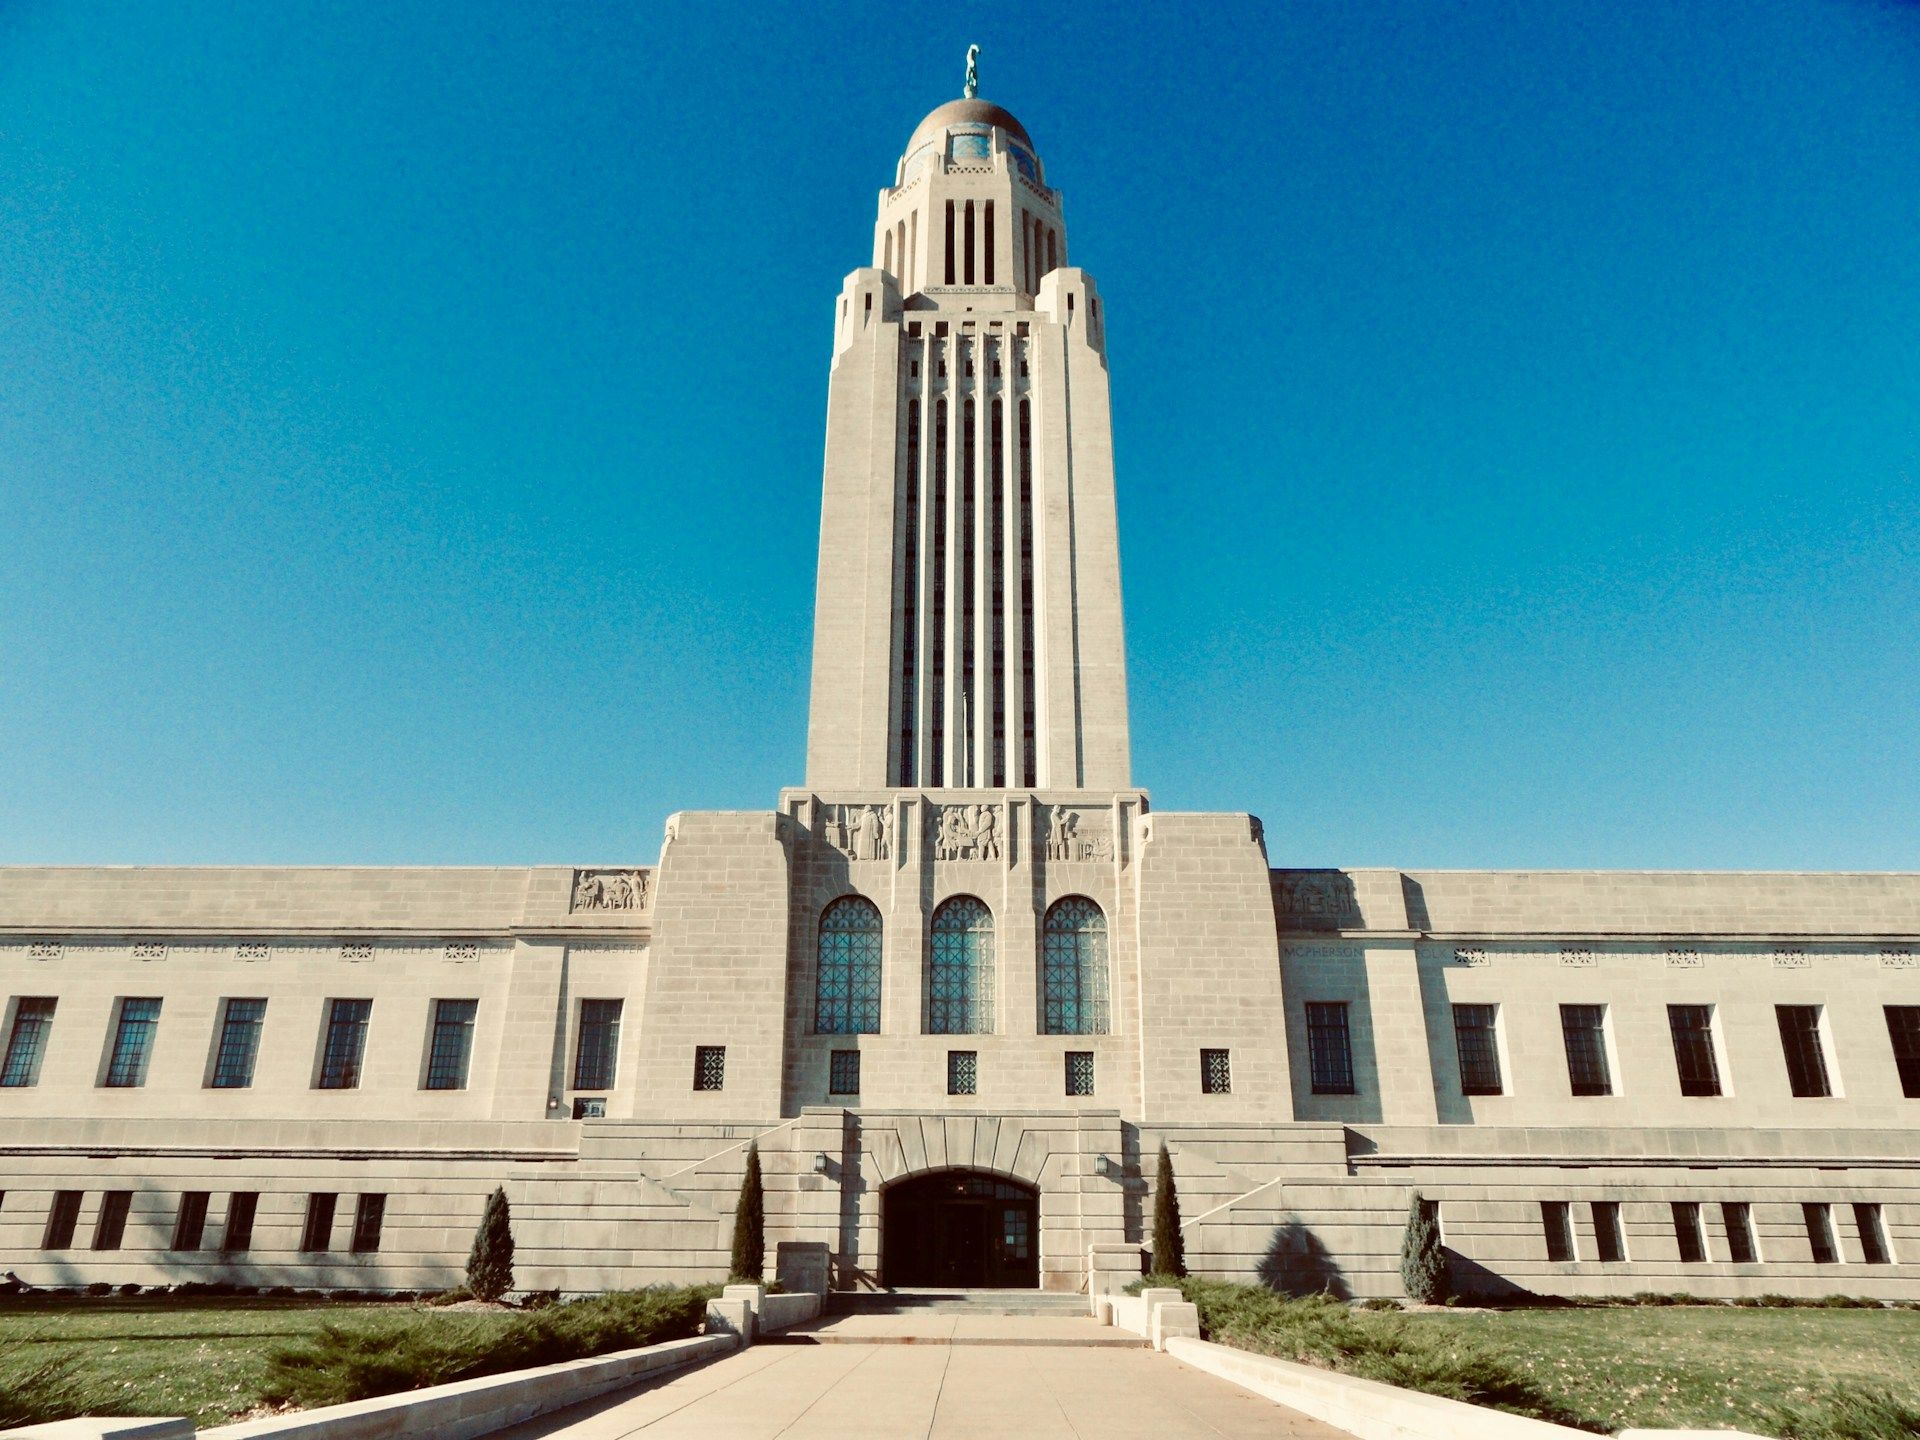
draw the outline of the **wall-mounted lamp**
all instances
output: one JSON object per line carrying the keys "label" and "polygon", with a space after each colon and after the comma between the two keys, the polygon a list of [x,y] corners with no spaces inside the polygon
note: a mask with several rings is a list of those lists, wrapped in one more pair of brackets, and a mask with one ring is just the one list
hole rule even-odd
{"label": "wall-mounted lamp", "polygon": [[826,1153],[816,1154],[812,1169],[815,1174],[825,1176],[830,1173],[831,1163]]}
{"label": "wall-mounted lamp", "polygon": [[1116,1168],[1110,1158],[1105,1153],[1096,1155],[1094,1162],[1094,1171],[1097,1176],[1104,1178],[1111,1178],[1116,1172]]}
{"label": "wall-mounted lamp", "polygon": [[554,1111],[559,1109],[561,1104],[560,1099],[556,1096],[550,1096],[546,1106],[549,1111]]}

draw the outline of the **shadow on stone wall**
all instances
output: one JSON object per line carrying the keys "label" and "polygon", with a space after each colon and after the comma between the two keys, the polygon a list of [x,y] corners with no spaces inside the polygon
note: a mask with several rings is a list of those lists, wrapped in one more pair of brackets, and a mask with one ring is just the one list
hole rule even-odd
{"label": "shadow on stone wall", "polygon": [[1342,1299],[1351,1298],[1351,1291],[1337,1262],[1316,1235],[1296,1217],[1289,1216],[1275,1227],[1266,1252],[1257,1268],[1258,1277],[1270,1289],[1294,1297],[1323,1293]]}

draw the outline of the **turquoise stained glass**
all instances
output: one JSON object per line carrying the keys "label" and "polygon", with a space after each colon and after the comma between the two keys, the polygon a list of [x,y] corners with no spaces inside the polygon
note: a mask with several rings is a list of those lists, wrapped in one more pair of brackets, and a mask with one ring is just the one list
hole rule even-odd
{"label": "turquoise stained glass", "polygon": [[947,900],[933,916],[928,984],[927,1034],[991,1033],[992,1028],[994,955],[992,914],[983,902],[967,895]]}
{"label": "turquoise stained glass", "polygon": [[1060,900],[1047,911],[1043,936],[1043,1034],[1103,1034],[1109,1031],[1108,934],[1103,912],[1092,900],[1075,896]]}
{"label": "turquoise stained glass", "polygon": [[882,918],[875,904],[861,896],[847,896],[830,904],[822,915],[819,936],[815,1032],[825,1034],[879,1033],[881,1020]]}

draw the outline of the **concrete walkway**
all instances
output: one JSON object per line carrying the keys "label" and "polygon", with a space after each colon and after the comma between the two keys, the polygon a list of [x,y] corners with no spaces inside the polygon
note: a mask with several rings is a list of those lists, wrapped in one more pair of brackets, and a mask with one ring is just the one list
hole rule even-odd
{"label": "concrete walkway", "polygon": [[1345,1434],[1148,1350],[1053,1344],[845,1344],[762,1344],[617,1398],[604,1399],[497,1433],[495,1440],[529,1440],[549,1436],[575,1440],[846,1440],[852,1437],[934,1440],[1234,1440],[1351,1440]]}
{"label": "concrete walkway", "polygon": [[763,1343],[838,1344],[1066,1345],[1132,1348],[1146,1348],[1149,1341],[1130,1332],[1101,1324],[1084,1315],[975,1315],[953,1308],[937,1308],[918,1312],[892,1313],[855,1312],[832,1314],[767,1338]]}

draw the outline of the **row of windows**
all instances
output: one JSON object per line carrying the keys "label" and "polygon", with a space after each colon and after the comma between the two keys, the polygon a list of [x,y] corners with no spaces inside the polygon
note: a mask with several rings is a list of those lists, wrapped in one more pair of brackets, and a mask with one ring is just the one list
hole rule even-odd
{"label": "row of windows", "polygon": [[[268,1003],[263,997],[225,998],[216,1027],[205,1085],[210,1088],[247,1088],[252,1085]],[[164,1003],[159,997],[122,997],[118,1001],[99,1085],[116,1089],[144,1086]],[[314,1088],[353,1089],[360,1083],[373,1001],[365,998],[337,998],[328,1000]],[[422,1089],[459,1090],[467,1087],[478,1001],[471,999],[442,999],[433,1001]],[[18,997],[0,1068],[0,1087],[27,1087],[36,1084],[57,1008],[57,997]]]}
{"label": "row of windows", "polygon": [[[1053,904],[1044,915],[1040,960],[1041,1032],[1047,1034],[1105,1034],[1110,1029],[1108,935],[1105,916],[1095,901],[1072,895]],[[958,895],[935,909],[930,929],[924,1026],[926,1034],[991,1033],[995,963],[993,914],[981,900]],[[879,1033],[881,1026],[883,923],[879,908],[862,896],[846,896],[830,904],[822,914],[819,931],[814,1030],[822,1034]]]}
{"label": "row of windows", "polygon": [[[1605,1004],[1567,1004],[1559,1006],[1562,1038],[1571,1092],[1575,1097],[1615,1095],[1608,1008]],[[1835,1094],[1823,1005],[1776,1005],[1776,1020],[1791,1091],[1795,1097],[1829,1097]],[[1715,1005],[1667,1005],[1668,1026],[1682,1095],[1718,1096],[1724,1093]],[[1462,1002],[1451,1007],[1461,1090],[1466,1096],[1507,1094],[1501,1060],[1500,1005]],[[1308,1002],[1305,1007],[1311,1089],[1316,1094],[1356,1094],[1348,1002]],[[1920,1006],[1884,1006],[1890,1042],[1905,1096],[1920,1099]]]}
{"label": "row of windows", "polygon": [[[829,1057],[829,1095],[841,1097],[856,1096],[860,1093],[860,1052],[853,1050],[833,1050]],[[974,1095],[978,1093],[979,1060],[977,1051],[957,1050],[947,1052],[947,1094],[952,1095]],[[1070,1051],[1064,1055],[1063,1093],[1071,1098],[1094,1095],[1094,1052]]]}
{"label": "row of windows", "polygon": [[[1584,1254],[1573,1224],[1573,1201],[1539,1201],[1548,1261],[1561,1263],[1591,1260],[1603,1263],[1621,1263],[1630,1259],[1619,1201],[1589,1201],[1593,1252]],[[1702,1201],[1672,1201],[1669,1208],[1680,1262],[1693,1265],[1719,1258],[1734,1264],[1757,1264],[1763,1260],[1749,1202],[1719,1202],[1724,1240],[1724,1257],[1711,1254],[1704,1223]],[[1895,1263],[1880,1204],[1860,1202],[1851,1205],[1860,1263],[1879,1265]],[[1799,1208],[1814,1264],[1839,1264],[1843,1257],[1836,1235],[1832,1203],[1804,1201]]]}
{"label": "row of windows", "polygon": [[[178,1253],[205,1250],[210,1191],[190,1191],[180,1194],[169,1249]],[[216,1249],[223,1254],[239,1254],[251,1251],[260,1193],[244,1191],[229,1194],[224,1229]],[[57,1251],[73,1248],[84,1193],[78,1190],[60,1190],[53,1194],[42,1239],[42,1250]],[[333,1248],[338,1195],[329,1191],[309,1194],[299,1249],[305,1253],[325,1253]],[[349,1250],[359,1255],[379,1252],[387,1201],[385,1193],[360,1193],[355,1200]],[[127,1190],[104,1191],[89,1248],[96,1251],[118,1250],[122,1246],[133,1193]]]}

